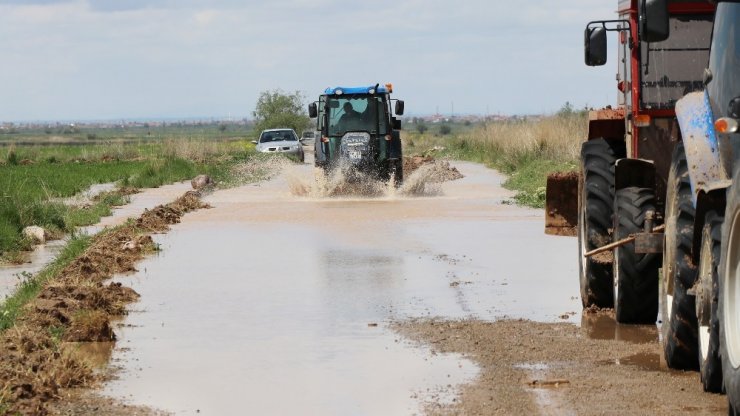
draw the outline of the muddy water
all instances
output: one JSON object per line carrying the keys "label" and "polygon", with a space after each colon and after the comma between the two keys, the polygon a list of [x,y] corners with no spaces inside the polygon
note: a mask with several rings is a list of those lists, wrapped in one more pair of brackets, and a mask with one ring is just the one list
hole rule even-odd
{"label": "muddy water", "polygon": [[180,182],[172,184],[166,185],[154,188],[145,189],[138,193],[129,196],[129,203],[123,206],[114,208],[112,215],[101,219],[97,224],[87,227],[82,227],[80,231],[89,234],[94,234],[107,227],[113,227],[123,224],[127,219],[137,217],[146,209],[151,209],[157,206],[171,202],[192,188],[189,182]]}
{"label": "muddy water", "polygon": [[122,327],[114,359],[123,369],[118,379],[105,386],[106,395],[180,414],[410,414],[418,412],[426,401],[454,400],[456,386],[476,376],[478,370],[471,362],[456,355],[443,355],[403,340],[386,326],[391,320],[423,316],[494,319],[505,316],[562,322],[561,315],[580,310],[573,258],[574,240],[543,235],[543,212],[501,204],[511,194],[500,187],[502,176],[475,164],[455,163],[466,178],[442,185],[435,196],[407,196],[393,191],[371,198],[356,197],[328,198],[301,191],[313,187],[314,172],[307,166],[290,169],[269,182],[216,192],[206,199],[214,208],[189,214],[170,233],[155,238],[164,251],[140,264],[138,273],[120,278],[143,295]]}
{"label": "muddy water", "polygon": [[[128,219],[138,216],[146,209],[150,209],[158,205],[170,202],[178,197],[191,188],[187,181],[154,188],[146,189],[139,193],[130,196],[130,203],[121,207],[115,207],[111,216],[102,218],[96,225],[80,228],[79,232],[92,235],[107,227],[116,226],[122,224]],[[45,244],[35,246],[33,251],[29,255],[25,263],[18,265],[0,265],[0,301],[13,292],[16,286],[28,276],[36,273],[53,261],[66,244],[65,240],[50,241]],[[99,184],[94,186],[71,200],[76,203],[88,200],[101,192],[109,191],[114,188],[114,184]]]}

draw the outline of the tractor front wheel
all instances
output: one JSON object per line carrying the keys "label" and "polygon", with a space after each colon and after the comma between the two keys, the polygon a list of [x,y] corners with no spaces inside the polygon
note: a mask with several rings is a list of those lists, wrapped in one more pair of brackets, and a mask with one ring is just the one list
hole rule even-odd
{"label": "tractor front wheel", "polygon": [[581,153],[581,177],[579,181],[578,220],[579,269],[582,304],[584,308],[592,306],[609,308],[613,306],[612,267],[613,258],[611,251],[587,258],[583,255],[588,252],[611,242],[609,230],[611,226],[614,200],[614,167],[616,160],[624,156],[625,151],[624,142],[599,138],[590,140],[582,144]]}
{"label": "tractor front wheel", "polygon": [[[613,274],[614,278],[614,305],[616,320],[621,323],[629,323],[654,324],[657,316],[658,308],[658,275],[660,264],[660,255],[652,253],[644,254],[635,253],[635,243],[631,242],[616,248],[614,254]],[[614,208],[614,215],[613,240],[617,241],[633,234],[643,232],[647,212],[656,212],[654,193],[652,189],[633,187],[628,187],[617,191]]]}

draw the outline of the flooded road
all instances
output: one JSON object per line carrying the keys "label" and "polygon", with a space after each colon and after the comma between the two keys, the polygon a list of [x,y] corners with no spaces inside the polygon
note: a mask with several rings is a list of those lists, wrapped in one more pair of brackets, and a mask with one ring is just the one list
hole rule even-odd
{"label": "flooded road", "polygon": [[421,317],[498,319],[503,317],[532,319],[547,322],[580,322],[574,239],[544,236],[542,212],[505,204],[510,193],[500,187],[503,176],[476,164],[454,163],[465,178],[443,184],[428,196],[408,196],[394,192],[374,198],[345,197],[341,198],[310,197],[316,193],[295,191],[313,187],[314,171],[307,165],[292,167],[271,181],[215,192],[205,200],[214,207],[189,214],[167,234],[155,237],[163,251],[139,264],[139,273],[118,278],[143,295],[121,327],[113,361],[122,368],[118,378],[105,386],[105,395],[179,414],[343,414],[402,415],[419,413],[427,402],[443,403],[455,400],[459,386],[478,375],[478,367],[458,354],[445,354],[406,340],[388,327],[392,321]]}

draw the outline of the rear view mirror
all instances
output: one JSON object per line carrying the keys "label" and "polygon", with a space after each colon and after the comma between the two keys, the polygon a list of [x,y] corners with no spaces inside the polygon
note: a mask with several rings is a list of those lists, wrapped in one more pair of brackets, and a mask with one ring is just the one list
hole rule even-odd
{"label": "rear view mirror", "polygon": [[257,140],[252,140],[251,143],[256,145],[257,144],[258,144]]}
{"label": "rear view mirror", "polygon": [[314,118],[317,117],[318,112],[316,103],[310,103],[308,107],[308,111],[309,115],[310,118]]}
{"label": "rear view mirror", "polygon": [[639,18],[639,36],[642,41],[647,42],[660,42],[668,39],[670,31],[667,0],[639,0],[638,4]]}
{"label": "rear view mirror", "polygon": [[333,101],[329,101],[329,108],[339,108],[339,102],[336,100],[331,100]]}
{"label": "rear view mirror", "polygon": [[400,100],[397,100],[395,104],[395,114],[398,115],[403,115],[404,111],[404,101]]}
{"label": "rear view mirror", "polygon": [[607,30],[603,27],[587,27],[585,31],[585,43],[584,47],[585,51],[585,63],[589,66],[600,66],[606,64],[607,60]]}

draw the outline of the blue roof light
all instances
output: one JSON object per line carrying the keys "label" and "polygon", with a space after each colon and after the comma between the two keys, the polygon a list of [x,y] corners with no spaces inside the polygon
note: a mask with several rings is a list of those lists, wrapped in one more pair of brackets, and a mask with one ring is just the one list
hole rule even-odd
{"label": "blue roof light", "polygon": [[[330,87],[325,89],[324,93],[328,95],[333,95],[338,93],[341,94],[370,94],[370,90],[375,89],[375,85],[372,85],[364,87]],[[379,85],[374,93],[381,94],[388,93],[388,89],[383,85]]]}

